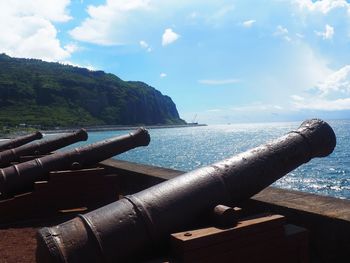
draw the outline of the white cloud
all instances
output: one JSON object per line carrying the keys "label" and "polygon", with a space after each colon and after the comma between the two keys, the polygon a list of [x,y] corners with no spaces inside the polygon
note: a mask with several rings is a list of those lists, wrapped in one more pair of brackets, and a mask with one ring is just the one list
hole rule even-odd
{"label": "white cloud", "polygon": [[192,11],[188,17],[190,19],[194,19],[198,18],[199,14],[195,11],[193,11],[193,13]]}
{"label": "white cloud", "polygon": [[304,101],[304,97],[297,95],[291,95],[291,98],[295,101],[300,101],[298,102],[303,101]]}
{"label": "white cloud", "polygon": [[101,4],[88,5],[87,11],[87,17],[76,27],[70,31],[70,35],[76,40],[101,45],[119,45],[139,43],[140,39],[149,39],[153,36],[159,33],[159,28],[166,28],[169,24],[170,20],[173,25],[179,22],[186,22],[192,24],[202,23],[206,26],[216,26],[229,20],[233,20],[232,12],[234,7],[229,0],[220,1],[204,0],[181,1],[173,0],[161,1],[163,0],[106,0]]}
{"label": "white cloud", "polygon": [[320,32],[316,31],[316,34],[326,40],[332,39],[334,35],[334,28],[331,26],[327,24],[325,27],[325,31],[324,32]]}
{"label": "white cloud", "polygon": [[71,36],[75,39],[81,41],[104,45],[114,45],[123,44],[131,39],[135,41],[135,37],[139,37],[129,28],[137,28],[144,29],[147,24],[140,15],[144,10],[150,10],[150,0],[108,0],[105,5],[94,6],[92,5],[88,6],[87,11],[89,17],[84,20],[82,24],[70,31]]}
{"label": "white cloud", "polygon": [[67,9],[70,3],[70,0],[38,0],[34,1],[30,0],[11,0],[11,2],[2,0],[0,4],[1,11],[4,16],[10,15],[12,17],[31,17],[36,16],[48,20],[56,22],[65,22],[71,19],[71,17],[68,12]]}
{"label": "white cloud", "polygon": [[278,25],[275,32],[274,31],[274,35],[279,36],[283,36],[288,34],[288,30],[287,28],[280,25]]}
{"label": "white cloud", "polygon": [[276,27],[276,31],[272,34],[275,36],[281,37],[283,39],[288,42],[291,42],[292,39],[290,38],[288,29],[287,28],[282,26],[283,25],[279,25]]}
{"label": "white cloud", "polygon": [[283,107],[279,105],[271,104],[265,104],[261,102],[257,102],[252,104],[247,105],[231,107],[232,112],[233,111],[240,112],[253,112],[270,111],[283,110]]}
{"label": "white cloud", "polygon": [[327,77],[326,80],[318,84],[316,87],[321,93],[321,96],[325,97],[326,96],[336,92],[342,94],[350,95],[350,65],[347,65],[334,72]]}
{"label": "white cloud", "polygon": [[72,53],[76,52],[78,49],[79,51],[79,49],[78,45],[74,43],[71,43],[66,45],[65,44],[64,48],[67,52]]}
{"label": "white cloud", "polygon": [[223,110],[221,109],[211,109],[207,110],[207,112],[220,112]]}
{"label": "white cloud", "polygon": [[283,39],[288,42],[291,42],[293,40],[288,36],[284,36],[284,38]]}
{"label": "white cloud", "polygon": [[248,20],[246,21],[245,21],[241,24],[245,27],[248,28],[252,27],[255,22],[256,24],[256,20]]}
{"label": "white cloud", "polygon": [[142,40],[139,42],[139,43],[141,47],[147,49],[149,47],[148,43]]}
{"label": "white cloud", "polygon": [[306,93],[302,96],[296,95],[291,96],[294,107],[298,109],[304,109],[323,110],[327,111],[344,110],[350,110],[350,65],[347,65],[329,75],[325,80],[317,84],[310,94]]}
{"label": "white cloud", "polygon": [[329,111],[333,111],[350,110],[350,98],[338,99],[334,100],[318,99],[320,98],[316,99],[309,99],[303,102],[295,101],[294,104],[295,108],[300,109],[316,110]]}
{"label": "white cloud", "polygon": [[197,81],[201,84],[210,85],[224,85],[238,83],[242,81],[239,79],[204,79],[203,80],[199,80]]}
{"label": "white cloud", "polygon": [[341,8],[345,8],[349,13],[350,9],[350,4],[345,0],[323,0],[319,1],[305,0],[294,0],[294,3],[302,10],[312,11],[319,12],[326,14],[333,10],[334,9]]}
{"label": "white cloud", "polygon": [[62,61],[58,63],[65,65],[69,65],[81,68],[85,68],[91,71],[95,71],[98,70],[96,67],[90,64],[82,64],[74,63],[70,61]]}
{"label": "white cloud", "polygon": [[168,75],[165,73],[161,73],[160,76],[162,78],[164,78]]}
{"label": "white cloud", "polygon": [[147,52],[151,52],[152,50],[152,49],[146,41],[142,40],[139,42],[139,43],[141,47],[142,48],[146,50]]}
{"label": "white cloud", "polygon": [[[302,97],[311,97],[316,93],[314,89],[310,90],[311,88],[316,87],[319,83],[323,83],[333,71],[329,67],[329,61],[323,57],[316,53],[316,51],[302,42],[300,43],[294,42],[290,46],[288,43],[288,49],[282,49],[280,52],[272,53],[272,57],[278,57],[278,63],[275,62],[273,69],[269,66],[266,67],[262,66],[259,75],[255,76],[253,82],[256,87],[256,90],[263,90],[265,94],[271,95],[263,101],[265,104],[276,105],[281,105],[293,111],[296,108],[290,103],[295,101],[289,97],[296,95]],[[249,83],[250,79],[245,80],[245,82]]]}
{"label": "white cloud", "polygon": [[60,61],[69,58],[74,49],[72,45],[67,45],[63,48],[57,36],[57,31],[52,22],[65,22],[71,19],[66,9],[71,2],[68,0],[54,0],[48,1],[40,0],[36,1],[24,0],[15,0],[10,3],[7,1],[0,1],[0,8],[1,12],[0,21],[0,31],[2,35],[0,39],[0,51],[11,56],[43,59],[49,61]]}
{"label": "white cloud", "polygon": [[200,123],[214,124],[231,123],[235,123],[260,122],[270,121],[283,120],[283,117],[279,117],[289,112],[289,109],[282,106],[278,104],[270,104],[259,101],[257,102],[234,106],[223,106],[215,107],[200,111],[192,112],[186,112],[182,113],[182,117],[190,122],[193,118],[193,116],[198,115],[198,119]]}
{"label": "white cloud", "polygon": [[215,12],[209,18],[208,16],[208,21],[212,21],[218,20],[224,17],[232,12],[235,8],[235,6],[231,4],[229,5],[223,6]]}
{"label": "white cloud", "polygon": [[164,32],[162,36],[162,46],[166,46],[173,43],[179,39],[180,35],[174,32],[171,28],[167,28]]}

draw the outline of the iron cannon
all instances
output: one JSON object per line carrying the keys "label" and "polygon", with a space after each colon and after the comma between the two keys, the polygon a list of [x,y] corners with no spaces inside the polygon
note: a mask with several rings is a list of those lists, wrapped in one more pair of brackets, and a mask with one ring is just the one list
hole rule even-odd
{"label": "iron cannon", "polygon": [[65,152],[59,152],[29,161],[21,163],[1,169],[0,170],[0,198],[8,197],[18,193],[22,193],[26,191],[30,191],[35,181],[45,180],[50,171],[76,169],[95,164],[101,161],[139,146],[145,146],[149,144],[150,138],[147,130],[140,128],[134,132],[102,141]]}
{"label": "iron cannon", "polygon": [[51,152],[61,148],[79,141],[86,141],[88,137],[87,132],[83,129],[78,130],[78,131],[61,136],[51,139],[36,142],[30,143],[32,144],[27,144],[11,149],[0,152],[0,167],[4,167],[8,166],[12,162],[19,162],[21,156],[36,155],[43,155]]}
{"label": "iron cannon", "polygon": [[5,150],[15,148],[28,143],[35,140],[40,139],[43,137],[41,133],[40,132],[37,132],[30,134],[11,139],[5,142],[0,145],[0,152]]}
{"label": "iron cannon", "polygon": [[144,252],[156,248],[170,237],[171,233],[183,230],[220,204],[233,205],[249,198],[297,167],[315,157],[323,157],[329,155],[334,149],[336,142],[336,138],[331,126],[320,120],[314,119],[303,122],[299,128],[273,141],[230,158],[179,176],[132,195],[126,196],[120,200],[75,218],[57,226],[41,228],[38,233],[37,262],[135,262],[135,258]]}

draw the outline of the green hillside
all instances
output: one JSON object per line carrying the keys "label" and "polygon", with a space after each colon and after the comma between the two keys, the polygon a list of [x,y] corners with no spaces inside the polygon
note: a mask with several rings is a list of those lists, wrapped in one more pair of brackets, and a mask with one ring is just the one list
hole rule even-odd
{"label": "green hillside", "polygon": [[0,126],[7,126],[12,127],[22,124],[33,126],[38,125],[42,128],[77,126],[106,125],[124,125],[181,124],[185,122],[179,118],[176,106],[170,97],[162,95],[159,91],[141,82],[124,81],[112,74],[108,74],[102,71],[91,71],[87,69],[56,63],[44,62],[40,60],[12,58],[4,54],[0,54]]}

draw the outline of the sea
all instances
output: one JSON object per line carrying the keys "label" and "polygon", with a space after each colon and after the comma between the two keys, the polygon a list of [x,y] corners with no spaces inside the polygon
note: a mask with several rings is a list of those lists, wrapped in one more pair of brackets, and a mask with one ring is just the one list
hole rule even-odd
{"label": "sea", "polygon": [[[214,125],[180,128],[150,129],[151,143],[146,147],[140,147],[119,155],[113,158],[185,171],[192,170],[232,156],[277,138],[299,127],[302,122],[284,122],[282,123],[263,123],[241,124]],[[345,199],[350,199],[350,120],[327,121],[332,127],[337,137],[337,145],[333,153],[327,157],[313,159],[308,163],[302,165],[273,184],[277,187],[296,190]],[[105,131],[103,132],[90,132],[88,141],[75,144],[74,147],[128,133],[128,131]]]}

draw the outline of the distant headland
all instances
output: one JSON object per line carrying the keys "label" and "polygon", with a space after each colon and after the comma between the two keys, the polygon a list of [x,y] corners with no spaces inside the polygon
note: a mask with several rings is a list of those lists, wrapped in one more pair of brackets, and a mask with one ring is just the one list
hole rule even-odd
{"label": "distant headland", "polygon": [[[199,124],[190,123],[186,124],[182,124],[162,125],[138,125],[130,126],[108,125],[103,126],[87,127],[83,128],[85,129],[89,132],[110,131],[130,130],[134,130],[140,127],[143,127],[147,129],[160,129],[177,128],[198,127],[208,126],[206,125],[208,124]],[[42,133],[45,134],[66,133],[71,132],[77,130],[77,128],[58,128],[60,129],[46,130],[42,130]]]}
{"label": "distant headland", "polygon": [[168,126],[175,125],[186,125],[185,121],[180,118],[175,104],[170,97],[164,95],[154,88],[142,82],[134,81],[124,81],[114,75],[99,71],[95,71],[63,64],[46,62],[34,59],[13,58],[0,53],[0,129],[10,129],[14,127],[26,127],[43,130],[47,129],[54,130],[58,127],[62,128],[67,127],[118,126],[139,126],[164,125]]}

